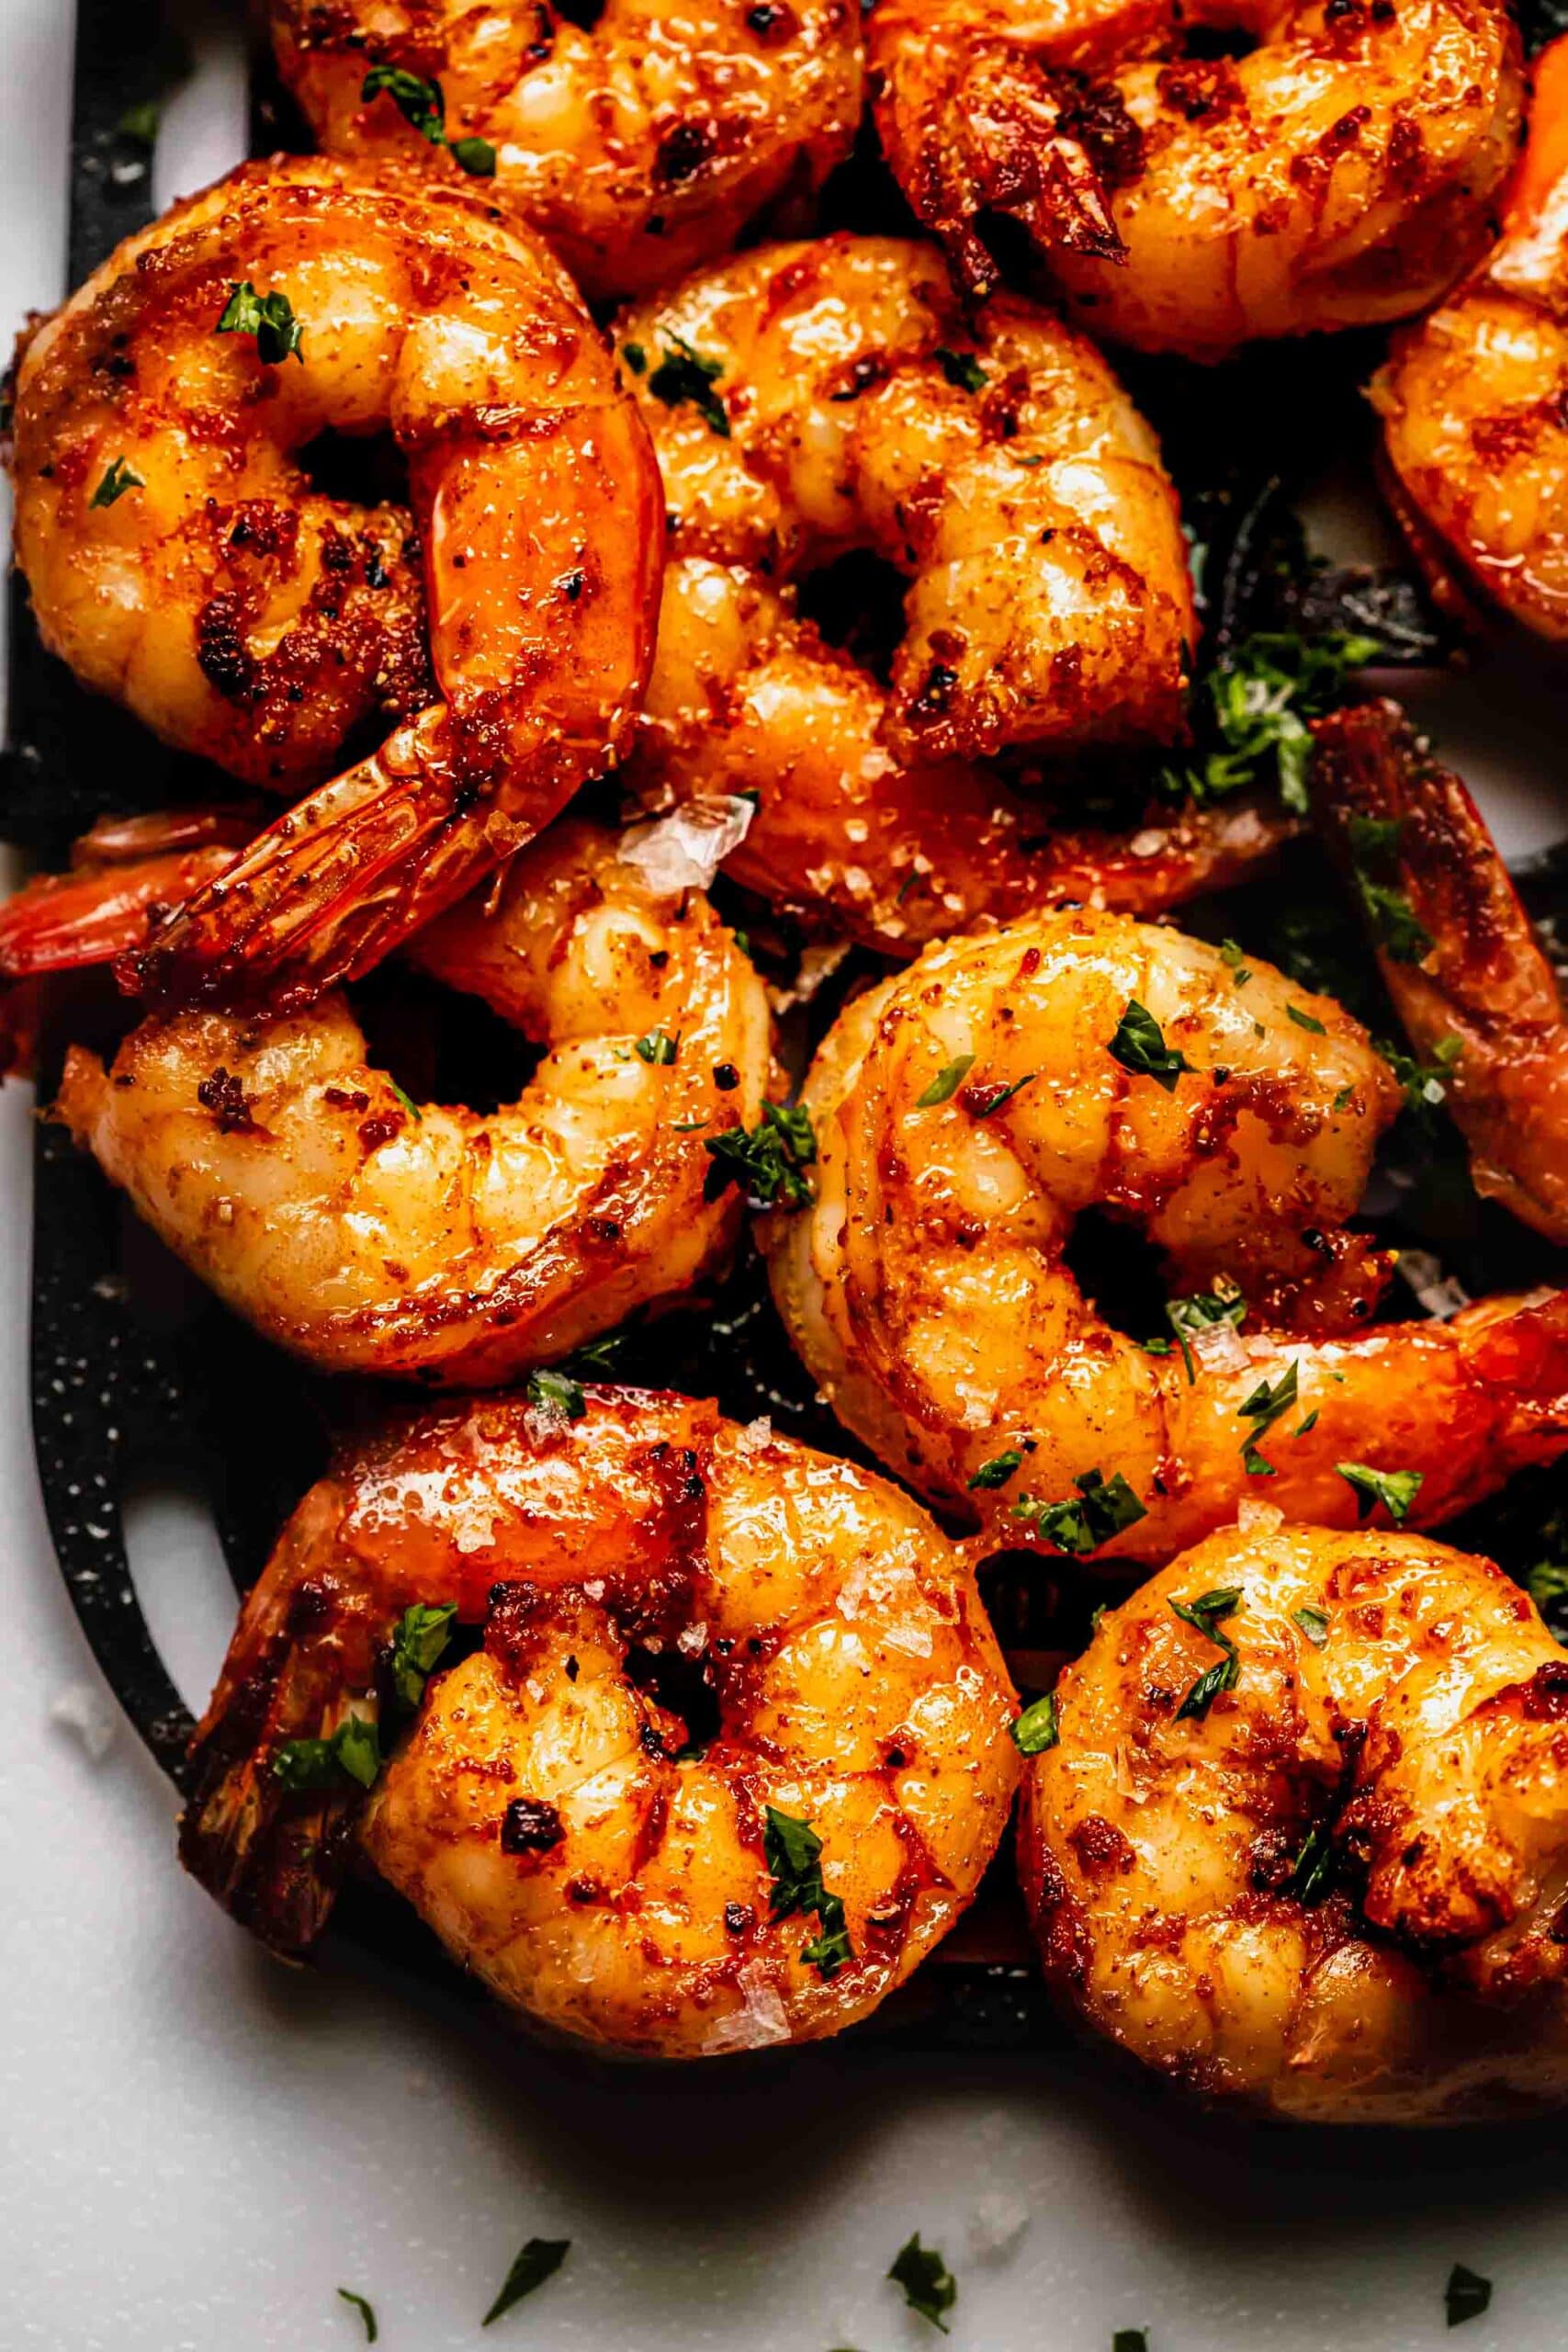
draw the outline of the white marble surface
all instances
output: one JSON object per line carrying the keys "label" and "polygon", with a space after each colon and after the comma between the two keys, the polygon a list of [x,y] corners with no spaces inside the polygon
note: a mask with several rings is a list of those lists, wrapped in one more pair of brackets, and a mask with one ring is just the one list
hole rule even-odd
{"label": "white marble surface", "polygon": [[[1529,2352],[1561,2341],[1566,2196],[1552,2141],[1344,2143],[1219,2133],[1060,2060],[913,2063],[859,2050],[680,2079],[547,2057],[363,1981],[288,1972],[259,1956],[173,1865],[171,1796],[124,1724],[96,1761],[67,1715],[112,1722],[54,1570],[37,1498],[25,1403],[28,1101],[13,1086],[0,1094],[0,1562],[6,1695],[0,1716],[0,2347],[15,2352],[347,2352],[362,2336],[340,2284],[373,2299],[387,2352],[438,2352],[479,2342],[478,2322],[525,2236],[570,2236],[564,2273],[484,2339],[575,2351],[909,2352],[938,2341],[881,2276],[910,2229],[943,2249],[960,2277],[954,2352],[1108,2352],[1116,2326],[1146,2326],[1153,2352],[1399,2352],[1445,2342],[1441,2285],[1456,2256],[1495,2279],[1494,2309],[1461,2338],[1462,2352]],[[69,65],[67,0],[0,0],[0,329],[59,290]],[[228,1619],[206,1531],[174,1500],[151,1498],[137,1512],[138,1576],[187,1694],[201,1695]],[[1502,695],[1515,743],[1496,799],[1519,843],[1557,831],[1534,782],[1552,737]],[[238,121],[232,69],[184,125],[209,171],[231,153]],[[1475,696],[1454,727],[1490,743],[1497,722]],[[984,2253],[1016,2211],[1030,2220],[1010,2252]],[[165,194],[198,176],[165,153],[159,173]]]}

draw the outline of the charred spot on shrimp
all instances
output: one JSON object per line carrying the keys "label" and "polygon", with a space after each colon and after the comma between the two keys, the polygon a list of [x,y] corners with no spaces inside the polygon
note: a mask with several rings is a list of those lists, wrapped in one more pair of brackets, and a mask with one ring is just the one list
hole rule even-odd
{"label": "charred spot on shrimp", "polygon": [[516,1856],[535,1856],[550,1852],[565,1841],[566,1830],[559,1813],[554,1804],[540,1799],[524,1796],[509,1801],[502,1815],[499,1839],[503,1852]]}

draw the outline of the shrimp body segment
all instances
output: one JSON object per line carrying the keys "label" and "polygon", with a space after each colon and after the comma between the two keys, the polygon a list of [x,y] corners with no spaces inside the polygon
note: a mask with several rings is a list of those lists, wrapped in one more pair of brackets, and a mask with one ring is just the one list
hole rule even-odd
{"label": "shrimp body segment", "polygon": [[[373,1440],[304,1498],[250,1600],[193,1751],[193,1796],[181,1831],[184,1860],[220,1900],[280,1949],[299,1949],[321,1927],[348,1852],[356,1847],[495,1993],[540,2021],[632,2053],[693,2057],[829,2035],[869,2012],[916,1965],[965,1906],[1005,1826],[1019,1767],[1007,1727],[1017,1703],[968,1569],[919,1507],[874,1476],[686,1399],[624,1390],[592,1393],[575,1422],[503,1397],[430,1414]],[[423,1603],[483,1627],[482,1645],[434,1676],[412,1721],[390,1705],[378,1667],[404,1610]],[[386,1763],[372,1791],[290,1795],[272,1767],[286,1742],[331,1735],[349,1713],[378,1723]],[[770,1814],[816,1839],[815,1883],[787,1894]]]}
{"label": "shrimp body segment", "polygon": [[1551,641],[1568,640],[1568,427],[1563,400],[1568,372],[1568,40],[1558,40],[1536,61],[1529,140],[1498,242],[1472,276],[1424,320],[1396,337],[1370,392],[1382,423],[1385,473],[1396,513],[1438,590],[1463,605],[1480,599]]}
{"label": "shrimp body segment", "polygon": [[[807,198],[849,153],[861,111],[862,38],[854,0],[799,0],[743,9],[696,0],[673,7],[640,0],[610,0],[589,29],[544,4],[477,9],[465,0],[272,0],[272,28],[280,71],[327,151],[451,176],[489,163],[485,190],[546,237],[591,300],[618,299],[640,291],[734,245],[751,220],[777,199]],[[411,76],[438,91],[445,124],[418,127],[393,94]]]}
{"label": "shrimp body segment", "polygon": [[[309,797],[163,929],[141,967],[145,984],[187,998],[277,974],[297,997],[367,966],[525,839],[625,747],[651,654],[660,562],[657,469],[644,432],[581,301],[546,250],[468,189],[367,174],[325,159],[280,158],[243,167],[121,246],[26,346],[15,413],[16,546],[45,640],[88,684],[122,701],[166,740],[250,781]],[[412,507],[356,504],[313,489],[300,457],[325,434],[361,436],[388,431],[407,462]],[[335,774],[364,736],[389,729],[380,750]]]}
{"label": "shrimp body segment", "polygon": [[[1413,313],[1443,291],[1485,244],[1489,207],[1512,164],[1523,96],[1519,41],[1507,9],[1494,0],[1410,0],[1397,9],[1313,0],[1227,0],[1193,8],[1167,0],[1100,0],[1042,10],[1019,0],[883,0],[870,26],[870,56],[883,150],[918,216],[942,239],[965,286],[982,294],[998,283],[998,266],[981,233],[984,215],[1012,216],[1028,231],[1069,307],[1100,334],[1140,348],[1217,360],[1247,341],[1385,322]],[[1253,48],[1236,60],[1185,53],[1193,28],[1250,35]]]}
{"label": "shrimp body segment", "polygon": [[1568,1019],[1557,978],[1484,822],[1461,779],[1437,763],[1391,703],[1363,705],[1333,714],[1317,724],[1314,793],[1320,822],[1347,865],[1367,910],[1383,978],[1418,1057],[1445,1061],[1445,1100],[1469,1142],[1474,1185],[1552,1241],[1568,1246]]}
{"label": "shrimp body segment", "polygon": [[[1082,885],[1083,843],[1052,854],[1049,816],[988,767],[1002,752],[1053,759],[1096,743],[1169,741],[1179,732],[1195,617],[1177,503],[1153,436],[1096,351],[1037,306],[998,297],[972,333],[935,252],[897,239],[841,237],[765,248],[704,272],[619,319],[615,341],[658,449],[671,525],[658,650],[634,773],[672,796],[757,792],[759,813],[729,871],[774,898],[830,906],[836,920],[897,953],[978,915],[1014,912]],[[889,684],[821,638],[795,602],[802,577],[852,550],[878,556],[908,582]],[[1121,887],[1148,905],[1174,870],[1245,859],[1244,828],[1122,860]]]}
{"label": "shrimp body segment", "polygon": [[[1341,1461],[1420,1473],[1413,1522],[1436,1522],[1495,1488],[1517,1466],[1568,1450],[1568,1297],[1492,1301],[1448,1323],[1369,1324],[1389,1261],[1344,1226],[1361,1200],[1376,1140],[1398,1106],[1393,1078],[1350,1016],[1252,956],[1242,966],[1175,932],[1085,910],[1041,916],[990,937],[949,942],[851,1005],[821,1046],[804,1088],[819,1147],[814,1204],[764,1222],[774,1295],[799,1351],[845,1423],[925,1493],[977,1519],[993,1543],[1158,1562],[1231,1518],[1244,1498],[1261,1496],[1296,1521],[1353,1524],[1359,1495],[1336,1468]],[[1141,1230],[1161,1256],[1171,1295],[1208,1301],[1181,1349],[1166,1325],[1146,1342],[1113,1328],[1080,1289],[1066,1252],[1077,1220],[1089,1209]]]}
{"label": "shrimp body segment", "polygon": [[758,1121],[771,1070],[770,1016],[760,978],[702,897],[653,888],[611,835],[567,821],[513,861],[495,899],[471,898],[421,933],[412,951],[433,975],[485,1001],[547,1052],[518,1102],[490,1114],[412,1102],[367,1057],[360,1028],[339,995],[296,1014],[244,1016],[210,1009],[150,1018],[125,1041],[109,1069],[82,1048],[69,1056],[56,1111],[169,1246],[271,1339],[324,1367],[474,1383],[498,1381],[609,1329],[634,1307],[682,1291],[726,1250],[735,1232],[735,1197],[705,1199],[704,1136]]}
{"label": "shrimp body segment", "polygon": [[[1409,1534],[1278,1527],[1267,1510],[1188,1551],[1106,1617],[1057,1687],[1058,1743],[1029,1767],[1020,1831],[1020,1864],[1048,1981],[1069,2012],[1135,2058],[1187,2088],[1316,2122],[1446,2123],[1551,2105],[1568,2098],[1568,2008],[1561,1914],[1568,1893],[1568,1664],[1526,1595],[1490,1562]],[[1206,1600],[1237,1662],[1231,1687],[1183,1712],[1187,1693],[1224,1652],[1178,1607],[1203,1619]]]}

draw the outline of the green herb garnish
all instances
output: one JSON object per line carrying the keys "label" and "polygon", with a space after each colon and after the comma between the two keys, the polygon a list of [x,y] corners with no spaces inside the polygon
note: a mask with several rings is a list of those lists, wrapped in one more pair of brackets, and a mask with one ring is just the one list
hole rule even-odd
{"label": "green herb garnish", "polygon": [[969,1491],[998,1489],[1006,1484],[1021,1466],[1023,1457],[1021,1452],[1015,1448],[1010,1448],[983,1463],[966,1481]]}
{"label": "green herb garnish", "polygon": [[390,1682],[399,1703],[412,1713],[417,1710],[423,1700],[428,1677],[446,1647],[457,1613],[456,1603],[420,1603],[406,1608],[393,1634],[389,1668]]}
{"label": "green herb garnish", "polygon": [[976,355],[972,353],[961,353],[941,346],[934,354],[945,379],[952,387],[975,394],[985,390],[988,379]]}
{"label": "green herb garnish", "polygon": [[1080,1498],[1050,1503],[1022,1496],[1011,1508],[1011,1519],[1031,1525],[1043,1539],[1063,1553],[1080,1556],[1093,1550],[1116,1533],[1140,1521],[1147,1512],[1122,1475],[1116,1472],[1108,1482],[1097,1467],[1075,1480]]}
{"label": "green herb garnish", "polygon": [[1221,1622],[1235,1612],[1243,1598],[1239,1587],[1213,1589],[1190,1603],[1169,1601],[1173,1613],[1221,1649],[1224,1655],[1193,1681],[1178,1710],[1176,1720],[1205,1718],[1215,1697],[1235,1688],[1239,1679],[1239,1654],[1228,1636],[1219,1630]]}
{"label": "green herb garnish", "polygon": [[714,387],[723,373],[723,362],[705,357],[680,334],[669,333],[669,347],[648,379],[649,391],[665,405],[672,407],[684,402],[694,406],[715,435],[727,439],[730,437],[730,424],[726,410]]}
{"label": "green herb garnish", "polygon": [[1293,1003],[1287,1003],[1286,1012],[1291,1021],[1298,1026],[1314,1035],[1323,1035],[1326,1034],[1324,1023]]}
{"label": "green herb garnish", "polygon": [[558,1370],[541,1368],[529,1374],[525,1391],[528,1403],[535,1408],[554,1417],[574,1421],[585,1417],[586,1404],[581,1385],[569,1374]]}
{"label": "green herb garnish", "polygon": [[254,335],[258,358],[267,366],[281,366],[291,354],[302,364],[303,323],[297,320],[287,294],[277,290],[259,298],[250,281],[231,282],[230,298],[216,323],[215,333]]}
{"label": "green herb garnish", "polygon": [[1492,2282],[1462,2264],[1455,2263],[1451,2267],[1444,2290],[1445,2308],[1448,2326],[1453,2327],[1482,2314],[1488,2309],[1492,2296]]}
{"label": "green herb garnish", "polygon": [[801,1913],[816,1913],[820,1933],[802,1950],[802,1962],[816,1967],[826,1981],[853,1958],[841,1900],[826,1890],[819,1868],[823,1841],[807,1822],[792,1817],[770,1805],[765,1808],[764,1859],[773,1881],[771,1901],[772,1917],[776,1920]]}
{"label": "green herb garnish", "polygon": [[1352,813],[1347,831],[1355,887],[1376,944],[1395,962],[1416,964],[1428,954],[1434,944],[1431,933],[1417,917],[1407,895],[1396,885],[1397,852],[1403,819],[1382,820]]}
{"label": "green herb garnish", "polygon": [[1292,1612],[1292,1621],[1314,1647],[1321,1648],[1326,1645],[1331,1621],[1325,1611],[1310,1606],[1303,1606]]}
{"label": "green herb garnish", "polygon": [[488,2327],[526,2296],[535,2291],[560,2268],[572,2242],[529,2238],[514,2260],[499,2293],[480,2324]]}
{"label": "green herb garnish", "polygon": [[1329,1889],[1335,1857],[1331,1834],[1326,1822],[1318,1822],[1310,1829],[1295,1857],[1283,1892],[1309,1907],[1320,1901]]}
{"label": "green herb garnish", "polygon": [[973,1066],[976,1057],[972,1053],[961,1055],[946,1064],[916,1100],[916,1108],[935,1107],[950,1100]]}
{"label": "green herb garnish", "polygon": [[1424,1474],[1411,1471],[1381,1471],[1365,1464],[1340,1462],[1334,1466],[1358,1494],[1358,1519],[1364,1521],[1377,1503],[1382,1502],[1395,1526],[1403,1523],[1424,1480]]}
{"label": "green herb garnish", "polygon": [[645,1063],[656,1067],[672,1066],[677,1058],[680,1041],[679,1035],[672,1038],[660,1029],[656,1029],[635,1040],[635,1051]]}
{"label": "green herb garnish", "polygon": [[944,2333],[950,2332],[943,2315],[953,2308],[957,2296],[957,2284],[939,2251],[922,2247],[918,2231],[897,2254],[886,2276],[903,2289],[908,2307]]}
{"label": "green herb garnish", "polygon": [[145,479],[131,467],[122,453],[116,457],[106,471],[90,502],[91,509],[111,508],[127,492],[145,486]]}
{"label": "green herb garnish", "polygon": [[1157,1021],[1136,999],[1131,1000],[1107,1048],[1114,1059],[1131,1073],[1151,1076],[1167,1092],[1174,1091],[1179,1076],[1192,1068],[1179,1050],[1168,1048]]}
{"label": "green herb garnish", "polygon": [[788,1107],[766,1101],[759,1125],[755,1129],[732,1128],[703,1141],[712,1161],[705,1183],[705,1199],[714,1201],[732,1183],[740,1187],[752,1209],[799,1209],[814,1199],[812,1182],[805,1171],[817,1159],[817,1145],[809,1113],[805,1104]]}
{"label": "green herb garnish", "polygon": [[1274,1476],[1274,1469],[1256,1449],[1263,1436],[1298,1401],[1299,1363],[1293,1359],[1272,1386],[1266,1376],[1237,1409],[1237,1418],[1249,1420],[1254,1424],[1242,1444],[1245,1468],[1249,1476]]}
{"label": "green herb garnish", "polygon": [[282,1743],[272,1757],[272,1774],[292,1792],[341,1789],[345,1780],[367,1790],[378,1775],[381,1760],[377,1725],[367,1718],[349,1716],[327,1737],[299,1738]]}
{"label": "green herb garnish", "polygon": [[1056,1694],[1053,1691],[1043,1696],[1022,1711],[1010,1726],[1010,1736],[1021,1754],[1032,1757],[1044,1752],[1056,1745],[1059,1737],[1059,1724]]}
{"label": "green herb garnish", "polygon": [[1340,699],[1351,673],[1373,659],[1380,650],[1375,639],[1332,631],[1308,639],[1295,633],[1262,633],[1246,639],[1205,682],[1206,708],[1200,712],[1200,736],[1213,745],[1197,762],[1164,773],[1162,786],[1175,797],[1202,804],[1244,789],[1275,786],[1287,810],[1303,815],[1308,808],[1307,777],[1313,748],[1309,723]]}
{"label": "green herb garnish", "polygon": [[1247,1307],[1239,1288],[1222,1276],[1210,1292],[1168,1299],[1165,1310],[1180,1348],[1190,1385],[1195,1385],[1195,1367],[1190,1340],[1195,1333],[1226,1323],[1239,1329]]}
{"label": "green herb garnish", "polygon": [[341,2286],[336,2291],[339,2297],[357,2312],[364,2325],[366,2342],[373,2344],[378,2341],[378,2328],[375,2312],[367,2299]]}
{"label": "green herb garnish", "polygon": [[490,141],[471,136],[449,141],[445,128],[445,97],[440,83],[391,65],[378,65],[367,72],[360,89],[361,103],[368,103],[382,92],[390,96],[410,125],[434,146],[446,147],[463,169],[475,176],[492,176],[495,170],[495,151]]}

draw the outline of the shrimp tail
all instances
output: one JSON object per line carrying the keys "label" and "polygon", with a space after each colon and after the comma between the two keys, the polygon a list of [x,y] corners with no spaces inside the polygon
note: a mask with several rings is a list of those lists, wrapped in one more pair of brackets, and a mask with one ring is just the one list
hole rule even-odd
{"label": "shrimp tail", "polygon": [[1522,1304],[1508,1298],[1490,1300],[1464,1311],[1452,1322],[1467,1368],[1482,1395],[1497,1400],[1498,1423],[1494,1441],[1496,1454],[1489,1466],[1488,1487],[1520,1467],[1558,1459],[1568,1438],[1568,1291],[1558,1291]]}

